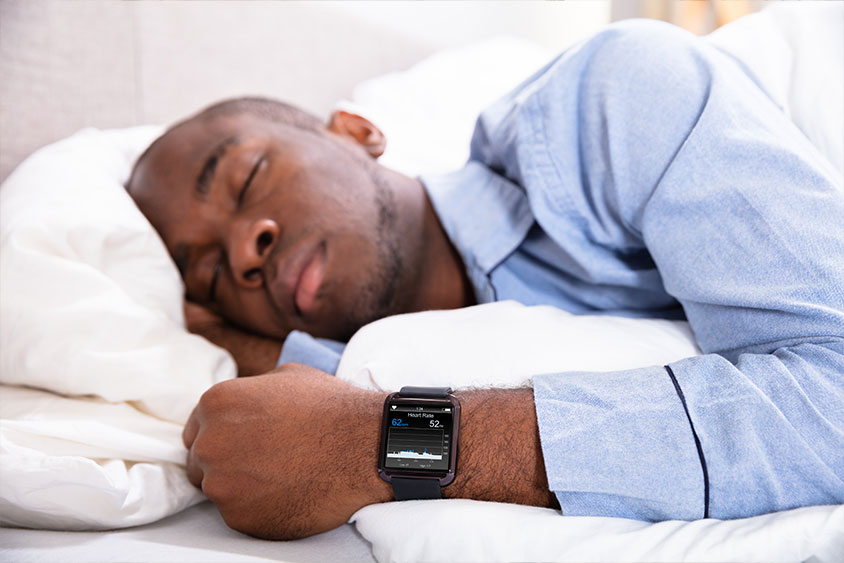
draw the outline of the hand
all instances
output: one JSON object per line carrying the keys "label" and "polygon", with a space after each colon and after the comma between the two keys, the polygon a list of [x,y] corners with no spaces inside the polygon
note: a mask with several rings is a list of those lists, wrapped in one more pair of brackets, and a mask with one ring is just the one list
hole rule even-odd
{"label": "hand", "polygon": [[217,506],[228,526],[248,534],[269,539],[290,539],[308,536],[341,526],[362,506],[392,499],[391,487],[378,477],[376,468],[381,415],[385,394],[357,388],[320,371],[298,364],[287,364],[272,373],[244,379],[231,380],[215,385],[203,395],[184,429],[183,440],[189,450],[187,468],[189,480],[201,488]]}
{"label": "hand", "polygon": [[204,337],[213,343],[226,349],[233,356],[238,367],[238,376],[245,376],[265,373],[275,368],[281,351],[282,343],[276,340],[253,334],[239,329],[229,324],[222,318],[204,307],[186,300],[184,308],[187,329],[191,332]]}
{"label": "hand", "polygon": [[[189,448],[187,470],[190,481],[201,488],[217,506],[228,526],[245,533],[269,539],[290,539],[308,536],[341,526],[362,506],[394,499],[391,486],[379,478],[376,469],[384,393],[360,389],[317,370],[297,364],[286,364],[271,374],[218,383],[203,395],[183,431],[184,444]],[[462,405],[457,478],[442,491],[446,498],[467,498],[541,506],[559,507],[548,487],[539,441],[532,389],[488,389],[457,393]]]}

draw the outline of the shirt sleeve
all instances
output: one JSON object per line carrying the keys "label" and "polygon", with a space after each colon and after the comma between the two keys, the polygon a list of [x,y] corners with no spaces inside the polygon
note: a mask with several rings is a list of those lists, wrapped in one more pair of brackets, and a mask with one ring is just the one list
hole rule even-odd
{"label": "shirt sleeve", "polygon": [[[565,213],[575,209],[592,244],[631,248],[640,243],[650,254],[666,289],[682,306],[704,355],[662,366],[611,373],[558,373],[533,378],[538,423],[549,485],[558,497],[564,514],[614,516],[651,520],[744,517],[802,506],[844,502],[844,191],[831,167],[781,111],[742,71],[682,32],[651,24],[637,24],[612,30],[597,49],[587,45],[511,98],[510,114],[542,115],[526,125],[497,108],[513,140],[528,132],[539,137],[548,159],[540,179],[511,164],[524,157],[524,148],[503,143],[501,151],[494,147],[496,113],[476,131],[473,152],[498,163],[506,175],[543,185],[527,189],[540,221],[551,231],[557,192],[577,183],[578,198],[567,197]],[[573,99],[580,117],[575,135],[555,127],[553,106]]]}
{"label": "shirt sleeve", "polygon": [[304,332],[298,331],[293,331],[286,337],[277,366],[292,362],[310,366],[335,376],[342,353],[346,345],[340,342],[323,338],[316,338]]}

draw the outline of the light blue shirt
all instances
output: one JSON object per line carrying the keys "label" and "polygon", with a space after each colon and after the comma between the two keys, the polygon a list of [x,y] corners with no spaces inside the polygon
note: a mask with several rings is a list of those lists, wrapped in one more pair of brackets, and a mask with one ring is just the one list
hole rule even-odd
{"label": "light blue shirt", "polygon": [[[480,302],[511,299],[527,304],[549,304],[576,313],[687,318],[704,355],[662,366],[609,373],[570,372],[538,375],[532,379],[547,479],[566,515],[614,516],[650,520],[743,517],[801,506],[844,502],[844,191],[831,167],[777,106],[732,59],[699,39],[664,23],[637,21],[616,25],[564,53],[478,117],[467,166],[452,174],[422,178],[443,226],[462,257]],[[283,346],[282,361],[300,361],[335,372],[340,347],[294,332]]]}

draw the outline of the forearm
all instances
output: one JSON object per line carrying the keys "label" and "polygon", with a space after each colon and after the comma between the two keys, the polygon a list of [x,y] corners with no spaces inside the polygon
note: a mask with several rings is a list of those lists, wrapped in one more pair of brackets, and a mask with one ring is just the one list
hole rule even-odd
{"label": "forearm", "polygon": [[[490,389],[459,391],[455,393],[461,404],[461,418],[457,457],[457,469],[455,481],[442,489],[444,498],[461,498],[548,507],[559,507],[555,497],[548,488],[539,436],[532,388],[514,389]],[[367,504],[392,500],[392,492],[388,484],[378,479],[376,469],[380,420],[384,396],[378,393],[378,399],[365,404],[366,411],[359,414],[360,428],[368,428],[363,438],[370,446],[371,454],[366,470],[371,492]]]}
{"label": "forearm", "polygon": [[549,483],[567,515],[620,517],[652,521],[747,517],[802,506],[839,503],[844,500],[842,447],[842,389],[839,375],[844,372],[844,341],[779,348],[772,354],[743,354],[735,365],[715,353],[670,363],[670,370],[660,366],[605,373],[571,372],[534,377],[536,404]]}
{"label": "forearm", "polygon": [[252,376],[269,372],[276,367],[281,351],[282,341],[233,330],[230,336],[226,336],[227,348],[234,357],[238,367],[238,376]]}
{"label": "forearm", "polygon": [[209,323],[205,325],[192,326],[191,331],[204,337],[213,343],[226,349],[234,358],[238,368],[238,376],[249,376],[267,373],[276,367],[283,343],[277,340],[245,332],[224,324]]}
{"label": "forearm", "polygon": [[282,341],[254,334],[238,328],[230,324],[221,317],[201,305],[185,300],[184,307],[186,328],[191,332],[205,338],[214,344],[227,350],[233,357],[238,368],[238,376],[248,376],[266,373],[274,369],[277,365],[282,346]]}

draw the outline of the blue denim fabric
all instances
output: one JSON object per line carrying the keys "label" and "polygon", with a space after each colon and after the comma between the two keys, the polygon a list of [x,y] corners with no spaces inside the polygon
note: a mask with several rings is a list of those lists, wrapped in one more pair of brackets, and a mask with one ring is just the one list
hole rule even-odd
{"label": "blue denim fabric", "polygon": [[444,228],[462,256],[480,302],[511,299],[528,304],[550,304],[575,313],[687,318],[704,355],[662,366],[611,373],[538,374],[533,381],[539,428],[549,485],[559,499],[564,514],[627,517],[648,520],[742,517],[806,505],[844,502],[844,188],[832,168],[787,117],[735,62],[696,37],[664,23],[636,21],[615,25],[564,53],[478,117],[468,165],[452,174],[422,178]]}

